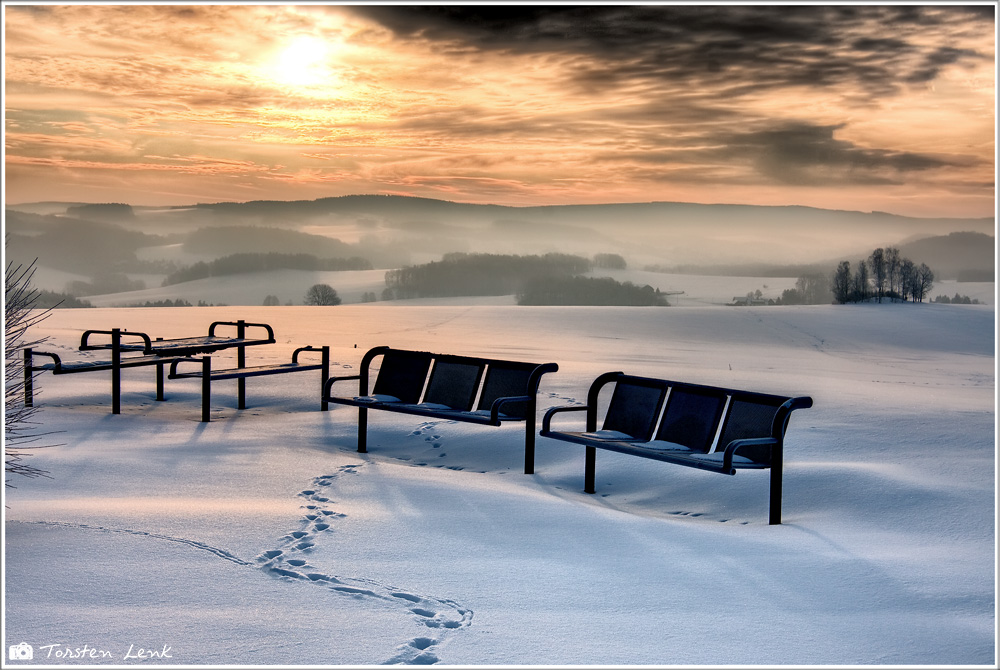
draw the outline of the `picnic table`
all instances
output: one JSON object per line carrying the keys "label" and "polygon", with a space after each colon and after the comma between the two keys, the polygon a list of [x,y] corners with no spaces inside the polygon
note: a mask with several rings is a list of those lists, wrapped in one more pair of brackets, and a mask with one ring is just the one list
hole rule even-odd
{"label": "picnic table", "polygon": [[[49,371],[56,375],[100,371],[111,371],[112,394],[112,414],[121,414],[121,369],[129,367],[156,366],[157,400],[164,400],[164,366],[178,359],[198,354],[209,354],[232,348],[237,348],[237,367],[246,367],[245,347],[276,343],[271,325],[238,320],[232,322],[218,321],[210,324],[207,335],[170,339],[152,338],[146,333],[118,328],[107,330],[85,330],[81,337],[80,351],[107,350],[109,354],[108,358],[65,361],[55,352],[36,351],[31,348],[24,349],[24,379],[25,407],[33,406],[33,380],[36,372]],[[238,379],[240,396],[245,396],[245,379]],[[224,327],[236,329],[227,335],[218,334],[218,330]],[[34,359],[39,356],[47,358],[52,362],[36,363]],[[248,330],[254,330],[254,336],[248,336]],[[258,335],[256,330],[264,330]],[[138,353],[133,357],[127,354]]]}

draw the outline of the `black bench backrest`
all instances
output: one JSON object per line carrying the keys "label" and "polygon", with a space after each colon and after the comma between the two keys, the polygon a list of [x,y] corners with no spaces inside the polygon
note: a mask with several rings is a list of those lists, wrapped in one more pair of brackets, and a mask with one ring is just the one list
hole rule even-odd
{"label": "black bench backrest", "polygon": [[389,350],[384,353],[381,365],[372,393],[376,395],[386,395],[395,397],[404,403],[418,403],[422,393],[431,361],[431,354],[424,352],[416,352],[405,350]]}
{"label": "black bench backrest", "polygon": [[680,444],[694,450],[707,453],[711,450],[727,400],[727,394],[725,390],[678,386],[676,385],[671,388],[656,439]]}
{"label": "black bench backrest", "polygon": [[[734,392],[731,398],[729,407],[720,437],[718,449],[723,450],[732,440],[751,438],[764,438],[772,436],[772,426],[777,410],[788,398],[768,395]],[[740,448],[738,454],[760,463],[770,464],[770,447],[749,447]],[[783,425],[780,429],[785,430]]]}
{"label": "black bench backrest", "polygon": [[[481,395],[477,406],[478,410],[490,410],[495,400],[502,397],[524,396],[533,394],[536,389],[529,389],[528,384],[532,373],[537,366],[530,363],[521,363],[509,361],[489,361],[487,367]],[[501,413],[514,418],[524,419],[527,415],[528,404],[525,400],[504,404],[500,409]]]}
{"label": "black bench backrest", "polygon": [[445,405],[453,409],[466,411],[471,410],[477,394],[485,367],[484,363],[467,359],[439,357],[435,359],[424,397],[423,402]]}
{"label": "black bench backrest", "polygon": [[603,429],[624,433],[634,438],[647,441],[651,438],[666,392],[666,384],[655,380],[631,379],[618,381],[615,386],[603,424]]}

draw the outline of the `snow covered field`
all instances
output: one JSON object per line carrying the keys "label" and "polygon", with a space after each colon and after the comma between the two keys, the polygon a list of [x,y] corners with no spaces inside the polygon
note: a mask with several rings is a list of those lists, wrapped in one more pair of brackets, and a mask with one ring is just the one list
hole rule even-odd
{"label": "snow covered field", "polygon": [[995,307],[922,304],[792,307],[532,308],[503,305],[409,305],[377,303],[334,307],[258,307],[59,310],[37,332],[52,337],[46,347],[74,360],[81,330],[122,327],[168,338],[204,333],[212,320],[265,321],[275,328],[278,344],[247,350],[251,361],[285,361],[296,346],[329,344],[339,373],[352,374],[366,349],[378,345],[559,363],[561,370],[542,379],[541,407],[582,402],[593,377],[610,370],[814,398],[815,406],[792,415],[786,446],[784,525],[767,526],[767,473],[748,471],[729,477],[607,452],[598,454],[596,495],[583,494],[583,448],[539,438],[535,475],[523,475],[522,427],[487,428],[377,412],[370,415],[369,454],[356,454],[356,410],[340,406],[319,412],[318,372],[248,380],[248,410],[235,410],[235,383],[213,386],[213,422],[201,424],[198,381],[167,381],[167,402],[156,402],[151,368],[125,371],[122,415],[110,415],[110,385],[105,372],[40,378],[43,429],[59,431],[29,462],[50,472],[51,479],[17,479],[5,498],[5,646],[28,642],[36,664],[339,665],[433,662],[450,665],[993,665],[995,661]]}

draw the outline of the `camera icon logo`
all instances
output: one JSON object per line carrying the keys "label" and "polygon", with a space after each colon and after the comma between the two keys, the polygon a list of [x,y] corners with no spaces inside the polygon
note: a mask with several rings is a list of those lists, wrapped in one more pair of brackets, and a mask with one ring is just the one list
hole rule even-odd
{"label": "camera icon logo", "polygon": [[20,661],[25,660],[33,660],[33,646],[25,642],[21,642],[20,644],[9,646],[9,660],[16,660]]}

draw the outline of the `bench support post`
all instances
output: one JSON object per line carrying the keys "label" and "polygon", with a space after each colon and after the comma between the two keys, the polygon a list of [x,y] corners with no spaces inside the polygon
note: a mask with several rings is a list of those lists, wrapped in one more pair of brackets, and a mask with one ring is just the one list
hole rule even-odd
{"label": "bench support post", "polygon": [[596,493],[595,485],[596,461],[596,448],[592,446],[585,446],[585,485],[584,489],[585,493],[593,494]]}
{"label": "bench support post", "polygon": [[27,409],[33,406],[33,372],[32,367],[33,363],[32,352],[32,348],[25,348],[23,353],[24,395],[24,405]]}
{"label": "bench support post", "polygon": [[211,356],[203,356],[202,361],[202,422],[210,422],[211,386]]}
{"label": "bench support post", "polygon": [[[162,401],[165,399],[164,390],[165,367],[166,363],[164,362],[156,365],[156,401]],[[158,336],[157,341],[162,341],[163,338],[159,337]]]}
{"label": "bench support post", "polygon": [[[585,484],[584,489],[585,493],[593,494],[596,493],[595,483],[596,477],[596,448],[592,446],[586,446],[585,451]],[[601,387],[595,382],[588,393],[588,403],[586,413],[586,431],[592,432],[597,430],[597,404],[598,396]]]}
{"label": "bench support post", "polygon": [[534,474],[535,448],[535,424],[533,412],[526,418],[525,451],[525,461],[524,474]]}
{"label": "bench support post", "polygon": [[358,415],[358,453],[367,453],[367,417],[368,409],[364,407],[359,407]]}
{"label": "bench support post", "polygon": [[[237,381],[238,385],[238,409],[242,410],[246,408],[246,377],[239,377]],[[237,368],[244,368],[246,365],[246,359],[245,346],[239,346],[237,352]],[[245,339],[246,329],[246,322],[241,319],[237,321],[237,337],[241,340]]]}
{"label": "bench support post", "polygon": [[328,380],[330,375],[330,349],[329,345],[324,345],[322,348],[322,357],[321,386],[321,390],[320,394],[321,398],[321,411],[328,411],[329,407],[329,403],[324,392]]}
{"label": "bench support post", "polygon": [[115,327],[112,331],[111,351],[112,365],[112,414],[121,414],[121,330]]}
{"label": "bench support post", "polygon": [[770,490],[769,513],[769,525],[781,525],[781,519],[783,452],[780,442],[778,445],[772,448],[772,460],[770,468]]}

